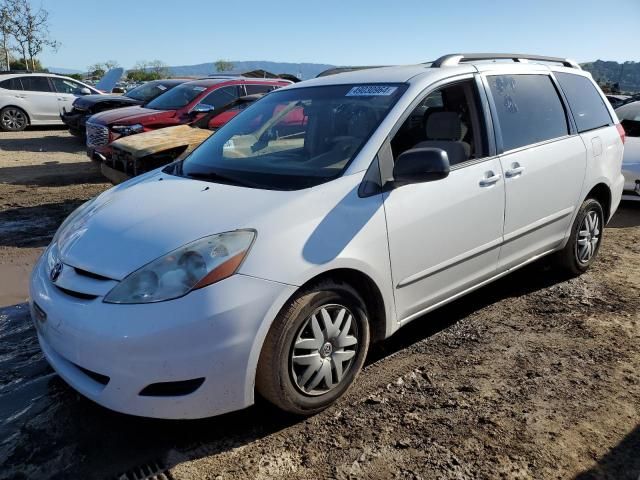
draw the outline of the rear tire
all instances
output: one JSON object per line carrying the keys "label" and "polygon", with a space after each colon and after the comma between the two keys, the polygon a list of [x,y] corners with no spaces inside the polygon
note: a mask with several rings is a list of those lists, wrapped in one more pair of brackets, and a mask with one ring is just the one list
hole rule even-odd
{"label": "rear tire", "polygon": [[299,415],[311,415],[323,410],[338,400],[352,385],[363,365],[369,345],[370,333],[365,303],[355,289],[347,284],[328,280],[298,293],[279,313],[270,329],[262,349],[256,375],[256,390],[266,399],[282,410]]}
{"label": "rear tire", "polygon": [[29,125],[29,120],[25,111],[17,107],[9,106],[0,110],[0,130],[15,132],[24,130]]}
{"label": "rear tire", "polygon": [[583,203],[580,208],[572,226],[570,237],[565,247],[561,251],[557,252],[555,258],[558,269],[570,276],[579,276],[587,270],[595,260],[602,240],[604,227],[604,213],[601,205],[596,199],[588,198]]}

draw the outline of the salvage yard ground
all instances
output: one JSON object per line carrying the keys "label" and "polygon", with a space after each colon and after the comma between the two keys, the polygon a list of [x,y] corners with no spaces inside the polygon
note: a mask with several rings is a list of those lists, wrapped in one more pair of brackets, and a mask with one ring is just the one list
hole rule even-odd
{"label": "salvage yard ground", "polygon": [[348,396],[332,408],[309,419],[297,419],[277,412],[263,402],[245,411],[200,421],[163,421],[137,418],[111,412],[79,396],[55,375],[42,358],[25,304],[27,273],[61,221],[77,205],[107,188],[94,165],[85,158],[82,143],[62,130],[47,129],[0,135],[0,479],[45,478],[144,478],[136,475],[162,472],[170,479],[222,478],[299,479],[313,478],[428,479],[516,478],[637,479],[640,475],[640,207],[625,204],[606,230],[598,261],[590,272],[576,280],[557,278],[544,262],[536,263],[440,310],[419,319],[370,352],[368,364]]}

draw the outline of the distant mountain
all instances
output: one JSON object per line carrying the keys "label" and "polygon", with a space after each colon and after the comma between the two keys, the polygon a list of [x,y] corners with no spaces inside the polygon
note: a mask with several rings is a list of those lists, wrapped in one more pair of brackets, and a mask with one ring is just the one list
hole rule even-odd
{"label": "distant mountain", "polygon": [[[333,65],[308,63],[294,63],[263,61],[233,61],[234,68],[232,73],[239,73],[253,70],[260,69],[276,74],[287,73],[298,76],[302,79],[314,78],[319,73],[333,67]],[[175,66],[169,67],[172,76],[184,76],[193,77],[206,76],[218,73],[213,62],[203,64],[180,66]],[[230,73],[232,72],[220,72],[223,73]]]}
{"label": "distant mountain", "polygon": [[618,82],[620,91],[627,92],[636,92],[640,91],[640,62],[629,61],[622,63],[611,61],[596,60],[595,62],[590,62],[581,64],[582,68],[590,72],[595,80],[601,85],[609,83],[612,86]]}

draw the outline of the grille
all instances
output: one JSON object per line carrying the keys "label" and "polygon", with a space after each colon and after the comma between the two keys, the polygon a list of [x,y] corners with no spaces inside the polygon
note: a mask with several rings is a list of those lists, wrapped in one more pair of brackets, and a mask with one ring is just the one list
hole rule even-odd
{"label": "grille", "polygon": [[109,144],[109,131],[107,127],[90,123],[86,123],[86,130],[87,146],[92,148],[99,147]]}

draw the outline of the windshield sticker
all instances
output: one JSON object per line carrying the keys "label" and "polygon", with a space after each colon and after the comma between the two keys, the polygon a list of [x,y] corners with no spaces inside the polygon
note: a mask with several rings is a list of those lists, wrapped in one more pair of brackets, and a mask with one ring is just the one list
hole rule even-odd
{"label": "windshield sticker", "polygon": [[392,94],[397,90],[397,86],[371,85],[369,86],[357,86],[352,88],[345,96],[388,96]]}
{"label": "windshield sticker", "polygon": [[231,149],[235,148],[234,141],[231,139],[230,139],[223,145],[223,149]]}
{"label": "windshield sticker", "polygon": [[167,87],[163,85],[159,84],[161,85],[157,85],[156,87],[161,90],[163,90],[163,91],[167,89]]}
{"label": "windshield sticker", "polygon": [[195,91],[199,91],[200,92],[206,90],[206,87],[203,87],[195,86],[191,88]]}

